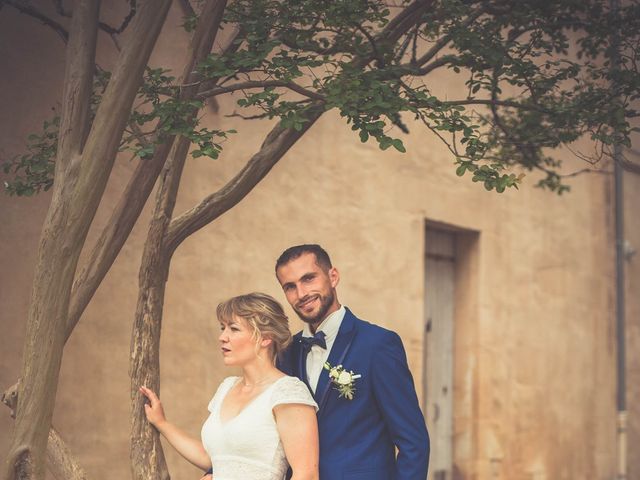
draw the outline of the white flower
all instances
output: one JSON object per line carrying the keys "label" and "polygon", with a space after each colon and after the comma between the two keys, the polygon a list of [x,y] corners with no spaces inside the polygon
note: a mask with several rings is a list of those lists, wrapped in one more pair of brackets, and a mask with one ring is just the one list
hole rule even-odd
{"label": "white flower", "polygon": [[330,379],[336,389],[340,394],[340,396],[352,401],[356,389],[354,381],[362,376],[351,371],[347,370],[341,365],[333,366],[327,361],[324,365],[324,369],[328,370]]}
{"label": "white flower", "polygon": [[352,376],[350,372],[346,371],[342,371],[339,375],[337,379],[337,382],[342,385],[347,385],[351,383],[352,381]]}

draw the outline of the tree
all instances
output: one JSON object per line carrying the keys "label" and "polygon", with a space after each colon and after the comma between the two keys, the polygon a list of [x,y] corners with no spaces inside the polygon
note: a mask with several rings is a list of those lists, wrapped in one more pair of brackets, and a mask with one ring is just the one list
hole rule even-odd
{"label": "tree", "polygon": [[[616,143],[630,147],[640,83],[637,69],[640,7],[635,1],[613,12],[603,0],[532,2],[448,0],[400,1],[391,6],[380,0],[295,0],[206,0],[195,9],[185,2],[185,28],[193,34],[183,74],[178,81],[163,69],[145,67],[170,2],[135,2],[120,29],[100,24],[96,0],[80,0],[74,8],[69,34],[58,22],[15,0],[4,2],[45,22],[69,40],[61,116],[46,122],[43,133],[32,136],[29,153],[5,163],[5,171],[13,176],[5,187],[11,194],[26,195],[53,188],[53,198],[41,240],[27,331],[22,375],[15,396],[16,430],[6,478],[41,478],[61,356],[65,342],[124,243],[155,183],[158,187],[140,271],[139,294],[131,343],[132,469],[134,478],[169,478],[157,435],[145,422],[138,384],[159,388],[159,342],[165,289],[171,257],[183,240],[240,202],[323,113],[336,108],[362,142],[376,141],[381,149],[406,150],[399,135],[415,128],[425,128],[446,142],[457,164],[456,172],[499,192],[522,182],[521,170],[540,170],[545,174],[539,185],[561,193],[567,190],[552,150],[587,137],[598,147],[596,155],[584,159],[596,164]],[[276,120],[258,151],[229,183],[180,216],[174,216],[174,204],[187,155],[219,158],[226,137],[237,133],[201,127],[204,102],[232,92],[244,93],[237,105],[247,110],[243,118]],[[127,187],[85,265],[77,270],[77,259],[118,150],[129,150],[140,159]],[[95,66],[95,34],[100,27],[117,36],[125,27],[132,31],[112,74]],[[441,99],[429,89],[429,74],[442,69],[464,76],[467,93],[455,99]],[[221,25],[234,31],[223,51],[210,53]],[[52,430],[47,447],[55,458],[69,458]],[[57,475],[76,479],[79,475],[68,470]],[[626,160],[627,168],[639,168]]]}

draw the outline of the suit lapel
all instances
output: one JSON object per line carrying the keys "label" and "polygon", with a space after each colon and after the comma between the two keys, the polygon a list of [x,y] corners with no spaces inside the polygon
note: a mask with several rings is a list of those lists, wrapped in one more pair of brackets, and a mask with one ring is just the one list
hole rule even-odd
{"label": "suit lapel", "polygon": [[301,380],[306,383],[305,377],[306,379],[305,371],[301,369],[301,346],[300,339],[302,336],[302,331],[294,335],[291,347],[291,353],[292,353],[290,365],[292,370],[292,374],[297,377]]}
{"label": "suit lapel", "polygon": [[[347,308],[345,314],[339,329],[339,330],[329,355],[327,361],[331,366],[335,366],[341,364],[349,350],[356,332],[355,325],[355,317]],[[328,371],[323,368],[319,378],[316,390],[315,398],[319,408],[319,415],[321,415],[325,404],[327,400],[331,384],[329,380]]]}

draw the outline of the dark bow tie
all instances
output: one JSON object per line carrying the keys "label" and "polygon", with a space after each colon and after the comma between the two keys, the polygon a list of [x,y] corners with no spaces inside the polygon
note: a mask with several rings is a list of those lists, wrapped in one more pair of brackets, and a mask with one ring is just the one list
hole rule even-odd
{"label": "dark bow tie", "polygon": [[324,349],[326,349],[325,333],[321,331],[315,333],[313,337],[300,337],[300,342],[303,348],[306,352],[310,351],[313,345],[317,345]]}

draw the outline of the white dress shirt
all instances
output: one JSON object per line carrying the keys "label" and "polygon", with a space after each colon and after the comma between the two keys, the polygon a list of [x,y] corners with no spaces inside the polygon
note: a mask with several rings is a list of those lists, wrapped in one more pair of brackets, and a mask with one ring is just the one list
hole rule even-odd
{"label": "white dress shirt", "polygon": [[[320,331],[325,333],[326,350],[317,345],[312,346],[306,360],[306,367],[309,384],[315,394],[316,389],[319,377],[333,345],[345,314],[345,307],[341,306],[339,309],[329,315],[318,327],[316,333]],[[304,324],[302,333],[303,337],[314,337],[308,324]]]}

